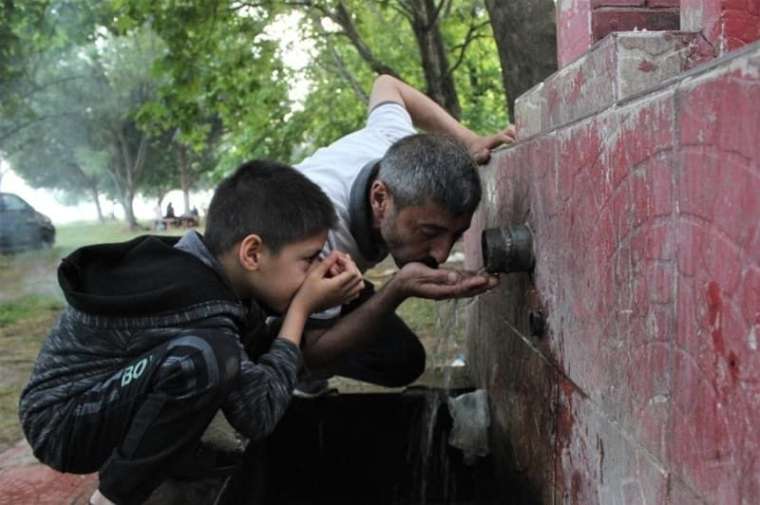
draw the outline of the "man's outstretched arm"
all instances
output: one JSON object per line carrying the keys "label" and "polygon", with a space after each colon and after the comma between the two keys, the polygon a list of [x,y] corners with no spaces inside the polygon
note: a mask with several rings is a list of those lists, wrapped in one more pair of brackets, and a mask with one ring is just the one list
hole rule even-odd
{"label": "man's outstretched arm", "polygon": [[510,125],[504,130],[488,136],[481,136],[462,125],[437,103],[421,92],[394,77],[387,75],[381,75],[375,80],[369,101],[369,111],[381,103],[391,101],[403,105],[409,113],[415,126],[423,130],[433,133],[441,133],[450,135],[466,145],[473,156],[480,163],[488,162],[491,150],[503,144],[509,144],[515,142],[515,133],[514,126]]}
{"label": "man's outstretched arm", "polygon": [[472,297],[494,288],[498,283],[498,279],[489,275],[439,269],[431,269],[420,263],[408,263],[376,293],[354,310],[338,320],[336,324],[327,330],[307,331],[304,336],[303,356],[306,367],[312,371],[334,373],[341,358],[346,352],[363,348],[376,339],[383,337],[379,333],[381,319],[393,312],[405,300],[410,297],[416,297],[439,300],[444,299]]}

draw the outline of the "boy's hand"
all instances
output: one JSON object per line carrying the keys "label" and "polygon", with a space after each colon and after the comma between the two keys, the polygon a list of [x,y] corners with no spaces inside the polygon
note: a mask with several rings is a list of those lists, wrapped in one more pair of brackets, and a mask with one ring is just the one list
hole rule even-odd
{"label": "boy's hand", "polygon": [[300,304],[310,313],[350,302],[356,298],[364,287],[363,277],[349,255],[336,251],[334,251],[320,262],[313,265],[303,283],[294,297],[293,303]]}
{"label": "boy's hand", "polygon": [[337,251],[333,251],[336,257],[335,261],[329,269],[328,274],[329,277],[333,277],[338,275],[343,272],[352,270],[361,275],[361,273],[349,254]]}
{"label": "boy's hand", "polygon": [[516,141],[516,131],[514,125],[509,125],[506,129],[488,136],[479,136],[468,145],[470,153],[475,159],[477,163],[482,164],[487,163],[490,159],[492,150],[500,145],[511,144]]}
{"label": "boy's hand", "polygon": [[472,272],[441,269],[432,269],[419,262],[412,262],[404,266],[389,283],[399,296],[403,299],[410,297],[416,297],[439,300],[443,299],[471,297],[482,293],[498,285],[498,277],[486,274],[480,274]]}

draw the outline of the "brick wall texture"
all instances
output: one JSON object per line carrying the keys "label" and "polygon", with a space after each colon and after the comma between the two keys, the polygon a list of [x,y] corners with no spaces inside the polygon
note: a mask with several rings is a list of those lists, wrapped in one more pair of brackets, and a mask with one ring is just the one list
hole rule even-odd
{"label": "brick wall texture", "polygon": [[596,42],[615,31],[649,30],[678,30],[680,25],[679,10],[679,0],[557,0],[558,50],[558,66],[563,67],[581,56]]}
{"label": "brick wall texture", "polygon": [[650,31],[665,30],[680,30],[701,34],[705,45],[704,51],[709,53],[711,57],[722,55],[760,38],[760,0],[613,0],[612,0],[558,0],[557,18],[558,28],[558,66],[563,67],[580,57],[595,43],[614,31],[646,30]]}
{"label": "brick wall texture", "polygon": [[718,56],[752,42],[760,38],[760,0],[682,0],[682,5],[680,17],[683,30],[701,33],[710,45],[714,55]]}
{"label": "brick wall texture", "polygon": [[[485,197],[465,241],[468,267],[481,267],[480,230],[524,222],[534,231],[535,273],[503,275],[501,285],[468,306],[468,359],[477,383],[489,391],[492,407],[492,449],[505,481],[524,503],[588,505],[746,505],[760,503],[760,149],[760,43],[756,43],[592,113],[558,120],[496,155],[483,172]],[[669,5],[674,2],[619,1],[591,1],[588,8]],[[528,315],[545,313],[548,330],[544,336],[533,336]],[[525,109],[524,114],[548,114],[537,107]],[[570,84],[561,102],[573,101]],[[559,0],[560,8],[579,2]],[[724,3],[749,6],[748,0]]]}

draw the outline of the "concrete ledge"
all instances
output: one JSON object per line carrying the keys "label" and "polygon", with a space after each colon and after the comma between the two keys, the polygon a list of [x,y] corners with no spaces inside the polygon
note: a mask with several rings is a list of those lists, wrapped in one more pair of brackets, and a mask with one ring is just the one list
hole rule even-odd
{"label": "concrete ledge", "polygon": [[516,100],[515,110],[518,138],[522,140],[573,122],[610,107],[614,103],[653,87],[666,80],[678,75],[691,67],[695,34],[665,31],[661,32],[623,32],[611,34],[594,46],[586,55],[560,70]]}

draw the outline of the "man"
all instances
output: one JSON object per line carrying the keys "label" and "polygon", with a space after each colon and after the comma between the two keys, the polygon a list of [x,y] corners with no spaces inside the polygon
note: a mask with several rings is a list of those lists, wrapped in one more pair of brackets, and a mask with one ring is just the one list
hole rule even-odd
{"label": "man", "polygon": [[[436,269],[439,264],[445,262],[453,245],[470,225],[472,215],[481,198],[481,188],[475,161],[487,162],[492,148],[515,141],[512,127],[491,136],[481,137],[463,126],[427,96],[393,77],[384,75],[376,78],[369,101],[369,116],[365,127],[320,150],[295,167],[322,188],[332,200],[338,214],[338,226],[331,231],[324,252],[336,249],[349,254],[363,272],[390,254],[401,269],[377,293],[370,283],[356,302],[313,315],[303,348],[306,372],[295,393],[304,396],[316,395],[326,390],[328,376],[339,375],[391,387],[410,384],[425,370],[425,352],[417,337],[394,312],[407,297],[442,299],[474,296],[496,286],[496,279],[490,276]],[[430,133],[417,135],[415,126]]]}

